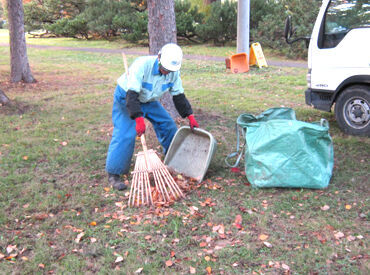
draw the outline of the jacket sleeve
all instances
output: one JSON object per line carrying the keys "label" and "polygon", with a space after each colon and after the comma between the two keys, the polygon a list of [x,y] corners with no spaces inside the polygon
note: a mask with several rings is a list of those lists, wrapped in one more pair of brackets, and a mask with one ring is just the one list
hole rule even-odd
{"label": "jacket sleeve", "polygon": [[135,119],[138,117],[144,116],[140,106],[140,102],[138,98],[140,94],[134,91],[130,90],[126,93],[126,106],[131,119]]}
{"label": "jacket sleeve", "polygon": [[181,94],[173,96],[173,101],[176,108],[181,117],[184,118],[192,114],[193,112],[191,106],[189,102],[183,93],[181,93]]}

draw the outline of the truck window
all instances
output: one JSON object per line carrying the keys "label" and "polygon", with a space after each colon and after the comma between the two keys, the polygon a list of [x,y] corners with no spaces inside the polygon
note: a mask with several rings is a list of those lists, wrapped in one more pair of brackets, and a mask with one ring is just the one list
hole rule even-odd
{"label": "truck window", "polygon": [[324,18],[325,21],[323,30],[323,34],[320,48],[331,48],[336,47],[349,31],[355,28],[366,28],[370,27],[370,0],[332,0],[329,5],[327,9],[326,14]]}

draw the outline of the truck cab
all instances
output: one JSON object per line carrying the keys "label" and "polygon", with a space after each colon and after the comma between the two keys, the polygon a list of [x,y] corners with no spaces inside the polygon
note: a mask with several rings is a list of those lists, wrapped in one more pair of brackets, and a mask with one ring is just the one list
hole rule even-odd
{"label": "truck cab", "polygon": [[292,32],[291,20],[287,19],[285,31],[285,38],[289,44],[301,39],[306,40],[308,46],[308,65],[307,82],[308,88],[305,92],[305,103],[317,109],[330,112],[334,104],[335,116],[339,126],[343,132],[354,135],[370,136],[370,18],[370,0],[324,0],[321,7],[310,37],[291,40]]}

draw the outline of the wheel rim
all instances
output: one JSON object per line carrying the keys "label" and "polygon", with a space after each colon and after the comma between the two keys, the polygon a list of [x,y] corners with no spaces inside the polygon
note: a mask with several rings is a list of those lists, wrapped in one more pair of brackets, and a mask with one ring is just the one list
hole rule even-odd
{"label": "wheel rim", "polygon": [[347,124],[356,129],[361,129],[366,128],[369,124],[370,113],[370,109],[369,104],[366,99],[357,96],[351,98],[346,101],[344,105],[343,112],[344,118]]}

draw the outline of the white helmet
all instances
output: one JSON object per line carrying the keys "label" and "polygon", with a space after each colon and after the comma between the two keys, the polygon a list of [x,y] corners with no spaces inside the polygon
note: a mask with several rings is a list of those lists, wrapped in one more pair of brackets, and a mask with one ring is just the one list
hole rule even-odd
{"label": "white helmet", "polygon": [[161,55],[160,60],[161,65],[167,70],[172,71],[177,71],[180,69],[182,61],[183,55],[181,48],[176,44],[172,43],[170,43],[163,46],[159,53]]}

